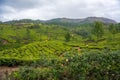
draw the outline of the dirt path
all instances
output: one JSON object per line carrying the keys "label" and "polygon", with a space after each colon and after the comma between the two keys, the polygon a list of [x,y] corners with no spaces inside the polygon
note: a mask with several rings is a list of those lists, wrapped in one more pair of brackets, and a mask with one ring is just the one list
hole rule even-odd
{"label": "dirt path", "polygon": [[10,67],[2,66],[4,67],[0,67],[0,80],[6,77],[6,75],[10,74],[11,72],[16,71],[20,68],[16,67]]}

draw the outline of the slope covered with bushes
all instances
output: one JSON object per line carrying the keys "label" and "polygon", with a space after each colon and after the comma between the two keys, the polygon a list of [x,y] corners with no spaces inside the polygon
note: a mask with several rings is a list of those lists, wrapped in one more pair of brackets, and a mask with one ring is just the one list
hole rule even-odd
{"label": "slope covered with bushes", "polygon": [[72,52],[67,53],[63,55],[63,59],[60,59],[62,60],[52,58],[51,61],[53,63],[48,63],[51,65],[44,67],[40,68],[28,67],[20,68],[20,70],[12,73],[10,76],[10,77],[18,80],[22,79],[23,80],[41,80],[119,80],[120,78],[120,61],[119,59],[120,55],[120,51],[110,52],[109,52],[91,51],[89,52],[85,52],[81,54]]}
{"label": "slope covered with bushes", "polygon": [[49,41],[46,41],[42,42],[38,42],[32,43],[22,47],[15,49],[11,49],[0,51],[0,65],[10,65],[8,66],[12,65],[10,66],[14,65],[18,65],[21,64],[19,65],[25,64],[23,65],[28,64],[28,66],[31,61],[33,62],[34,60],[38,60],[44,57],[47,57],[45,58],[50,57],[48,58],[52,57],[56,57],[56,58],[60,56],[64,53],[71,50],[71,47],[66,45],[62,42]]}

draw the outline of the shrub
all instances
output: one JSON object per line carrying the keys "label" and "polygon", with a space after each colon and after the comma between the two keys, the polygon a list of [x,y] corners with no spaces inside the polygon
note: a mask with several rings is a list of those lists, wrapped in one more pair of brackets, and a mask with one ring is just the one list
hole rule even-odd
{"label": "shrub", "polygon": [[[29,70],[29,67],[28,69],[26,68],[22,70],[18,71],[17,75],[21,75],[20,73],[24,74],[24,76],[28,76],[23,78],[26,80],[28,80],[28,78],[31,80],[36,80],[35,77],[35,75],[39,75],[39,76],[38,80],[119,80],[120,78],[120,51],[108,52],[107,53],[98,51],[90,51],[85,53],[85,52],[81,54],[75,53],[72,54],[72,52],[66,53],[63,54],[63,59],[59,60],[60,59],[51,59],[51,65],[46,68],[50,70],[45,70],[40,73],[42,71],[39,71],[35,69]],[[40,68],[40,70],[44,69],[45,68]],[[22,80],[22,76],[20,77]],[[35,70],[35,73],[34,71]]]}

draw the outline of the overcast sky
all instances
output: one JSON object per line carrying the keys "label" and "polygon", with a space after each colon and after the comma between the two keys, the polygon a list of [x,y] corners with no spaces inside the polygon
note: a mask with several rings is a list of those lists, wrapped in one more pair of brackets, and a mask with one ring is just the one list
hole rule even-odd
{"label": "overcast sky", "polygon": [[64,17],[71,18],[82,18],[94,16],[99,17],[104,17],[116,20],[116,21],[120,22],[120,0],[0,0],[0,21],[6,21],[15,19],[27,19],[25,18],[34,19],[38,19],[45,20],[55,18],[60,18]]}

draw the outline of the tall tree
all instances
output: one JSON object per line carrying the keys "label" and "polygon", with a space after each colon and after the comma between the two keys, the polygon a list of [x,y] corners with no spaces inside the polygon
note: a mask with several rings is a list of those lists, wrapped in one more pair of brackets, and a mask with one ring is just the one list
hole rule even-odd
{"label": "tall tree", "polygon": [[96,21],[94,24],[92,31],[92,34],[96,36],[97,38],[98,39],[102,37],[104,33],[104,31],[102,22],[100,22]]}
{"label": "tall tree", "polygon": [[117,26],[117,32],[120,33],[120,23],[118,23]]}
{"label": "tall tree", "polygon": [[109,27],[109,31],[113,34],[117,33],[117,29],[115,25],[113,24],[112,23]]}
{"label": "tall tree", "polygon": [[65,41],[68,42],[70,41],[71,37],[70,33],[67,33],[65,36]]}
{"label": "tall tree", "polygon": [[30,33],[30,32],[29,28],[26,28],[26,37],[25,35],[26,39],[30,39],[31,38]]}

